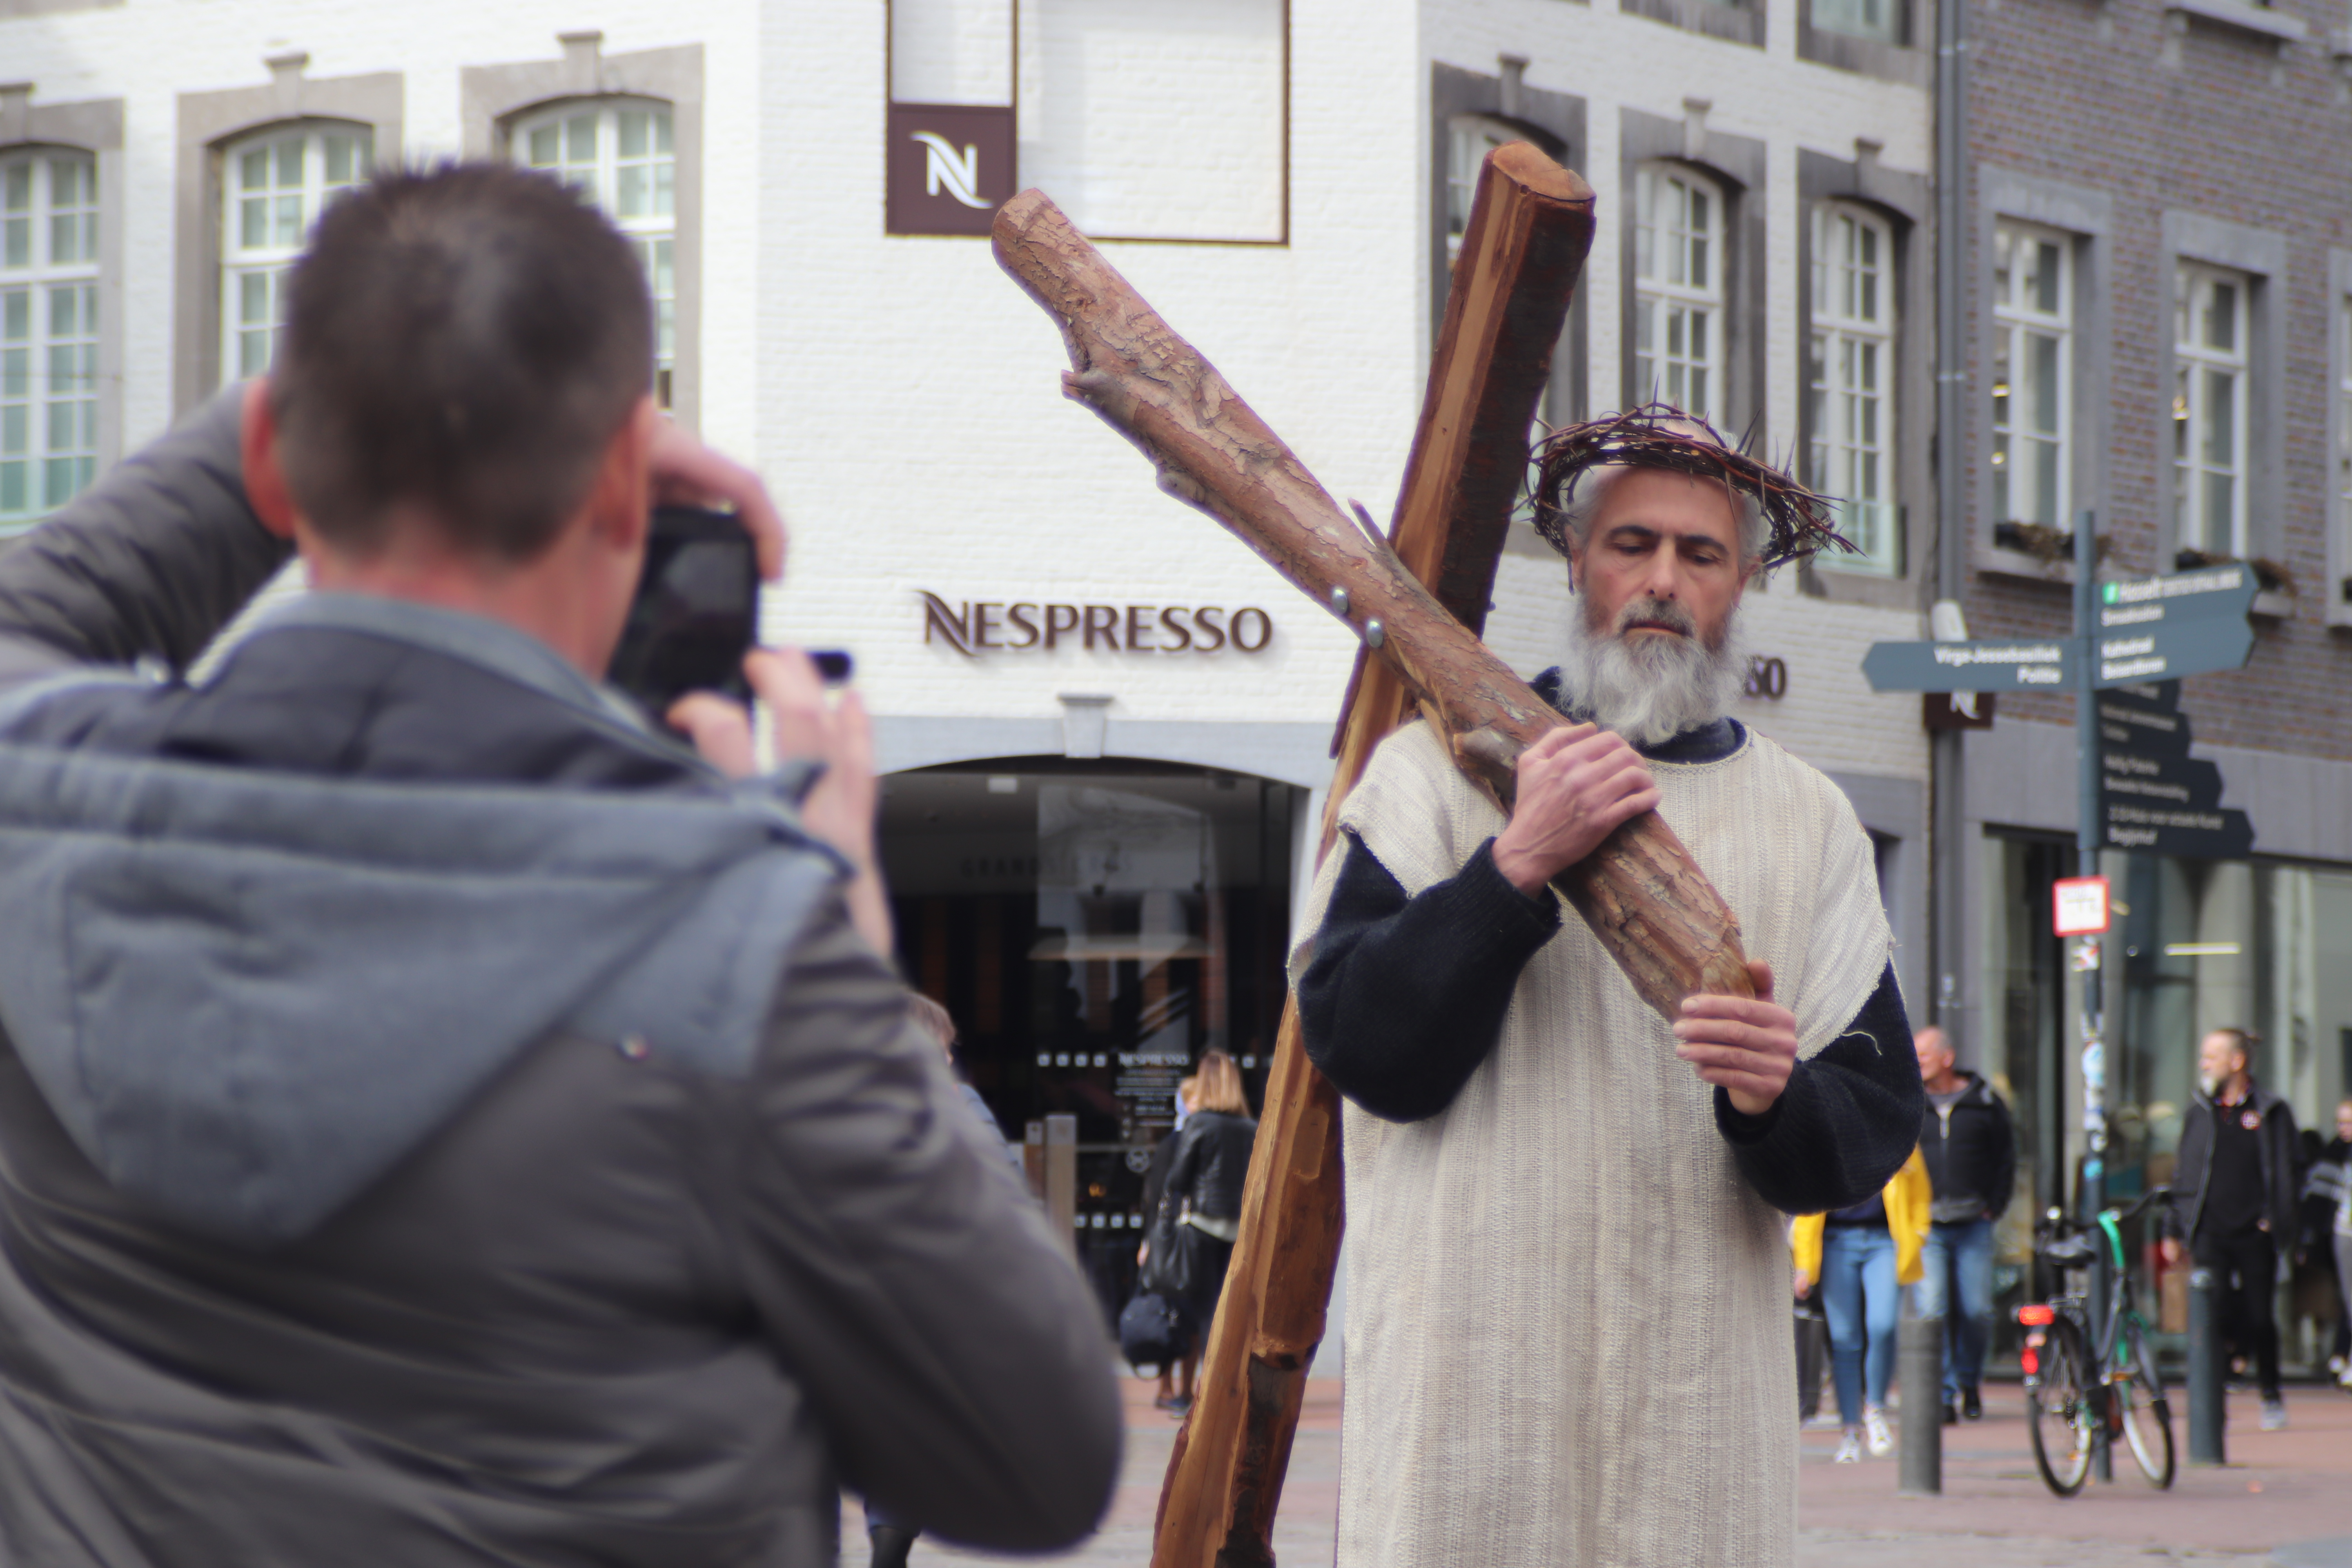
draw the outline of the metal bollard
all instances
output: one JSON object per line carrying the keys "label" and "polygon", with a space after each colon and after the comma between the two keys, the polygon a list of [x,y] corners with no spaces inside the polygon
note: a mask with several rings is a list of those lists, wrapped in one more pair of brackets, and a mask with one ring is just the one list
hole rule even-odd
{"label": "metal bollard", "polygon": [[2213,1269],[2195,1266],[2189,1272],[2188,1296],[2188,1430],[2189,1463],[2198,1466],[2224,1465],[2224,1377],[2227,1362],[2220,1342],[2221,1315],[2220,1283]]}
{"label": "metal bollard", "polygon": [[1055,1114],[1045,1118],[1045,1204],[1055,1236],[1074,1258],[1076,1251],[1075,1233],[1077,1201],[1076,1160],[1076,1117],[1067,1114]]}
{"label": "metal bollard", "polygon": [[1941,1493],[1941,1413],[1943,1405],[1942,1363],[1946,1328],[1944,1318],[1906,1316],[1902,1320],[1898,1342],[1899,1374],[1904,1394],[1899,1441],[1898,1496],[1930,1496]]}

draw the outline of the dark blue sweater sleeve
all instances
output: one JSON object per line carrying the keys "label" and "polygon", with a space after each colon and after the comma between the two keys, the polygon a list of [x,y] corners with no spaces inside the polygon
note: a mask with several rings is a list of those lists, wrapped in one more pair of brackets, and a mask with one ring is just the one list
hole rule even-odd
{"label": "dark blue sweater sleeve", "polygon": [[1559,928],[1559,900],[1547,889],[1537,899],[1522,894],[1493,866],[1491,840],[1481,846],[1457,875],[1409,899],[1395,877],[1350,833],[1340,873],[1318,936],[1315,953],[1297,987],[1307,1054],[1349,1100],[1392,1122],[1423,1120],[1444,1111],[1495,1045],[1521,968]]}
{"label": "dark blue sweater sleeve", "polygon": [[1870,997],[1841,1034],[1812,1057],[1798,1062],[1781,1096],[1759,1117],[1738,1112],[1719,1087],[1714,1096],[1717,1122],[1744,1175],[1768,1203],[1790,1214],[1819,1213],[1848,1206],[1882,1189],[1917,1146],[1926,1101],[1907,1019],[1891,964]]}

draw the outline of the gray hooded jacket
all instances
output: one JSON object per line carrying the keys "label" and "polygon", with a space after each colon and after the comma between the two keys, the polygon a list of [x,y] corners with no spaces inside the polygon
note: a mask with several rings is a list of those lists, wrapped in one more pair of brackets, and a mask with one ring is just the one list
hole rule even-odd
{"label": "gray hooded jacket", "polygon": [[902,986],[846,923],[838,860],[800,829],[789,787],[729,787],[530,638],[495,623],[388,601],[317,595],[270,616],[203,686],[125,674],[135,659],[184,668],[283,556],[250,517],[236,476],[235,402],[225,397],[0,558],[0,1562],[52,1564],[831,1563],[839,1483],[942,1535],[1011,1550],[1051,1549],[1092,1527],[1118,1471],[1118,1411],[1097,1305],[907,1012]]}

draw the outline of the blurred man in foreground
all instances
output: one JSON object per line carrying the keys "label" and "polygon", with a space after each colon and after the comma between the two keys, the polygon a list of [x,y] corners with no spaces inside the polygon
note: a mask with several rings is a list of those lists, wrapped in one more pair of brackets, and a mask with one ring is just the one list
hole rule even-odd
{"label": "blurred man in foreground", "polygon": [[[956,1093],[885,957],[871,861],[873,790],[857,710],[829,710],[804,659],[753,658],[786,747],[831,764],[805,801],[721,771],[655,733],[596,685],[624,625],[656,491],[726,495],[779,566],[782,534],[755,481],[671,429],[647,400],[652,329],[644,280],[620,236],[562,186],[512,169],[384,174],[330,209],[292,279],[283,351],[269,385],[218,400],[0,560],[0,1561],[45,1564],[832,1563],[841,1482],[941,1535],[1016,1551],[1055,1548],[1092,1527],[1118,1473],[1118,1408],[1093,1298]],[[132,676],[135,660],[183,668],[281,561],[290,537],[319,592],[268,618],[203,687]],[[746,716],[707,698],[676,713],[715,759],[747,760]]]}

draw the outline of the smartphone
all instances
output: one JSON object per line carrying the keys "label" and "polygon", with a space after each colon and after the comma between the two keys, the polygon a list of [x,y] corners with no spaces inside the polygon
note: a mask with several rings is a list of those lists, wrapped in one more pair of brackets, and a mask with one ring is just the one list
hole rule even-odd
{"label": "smartphone", "polygon": [[657,722],[679,696],[693,690],[711,690],[748,702],[751,696],[741,668],[757,633],[759,573],[753,541],[732,513],[682,507],[660,507],[652,515],[644,569],[607,679],[637,701]]}

